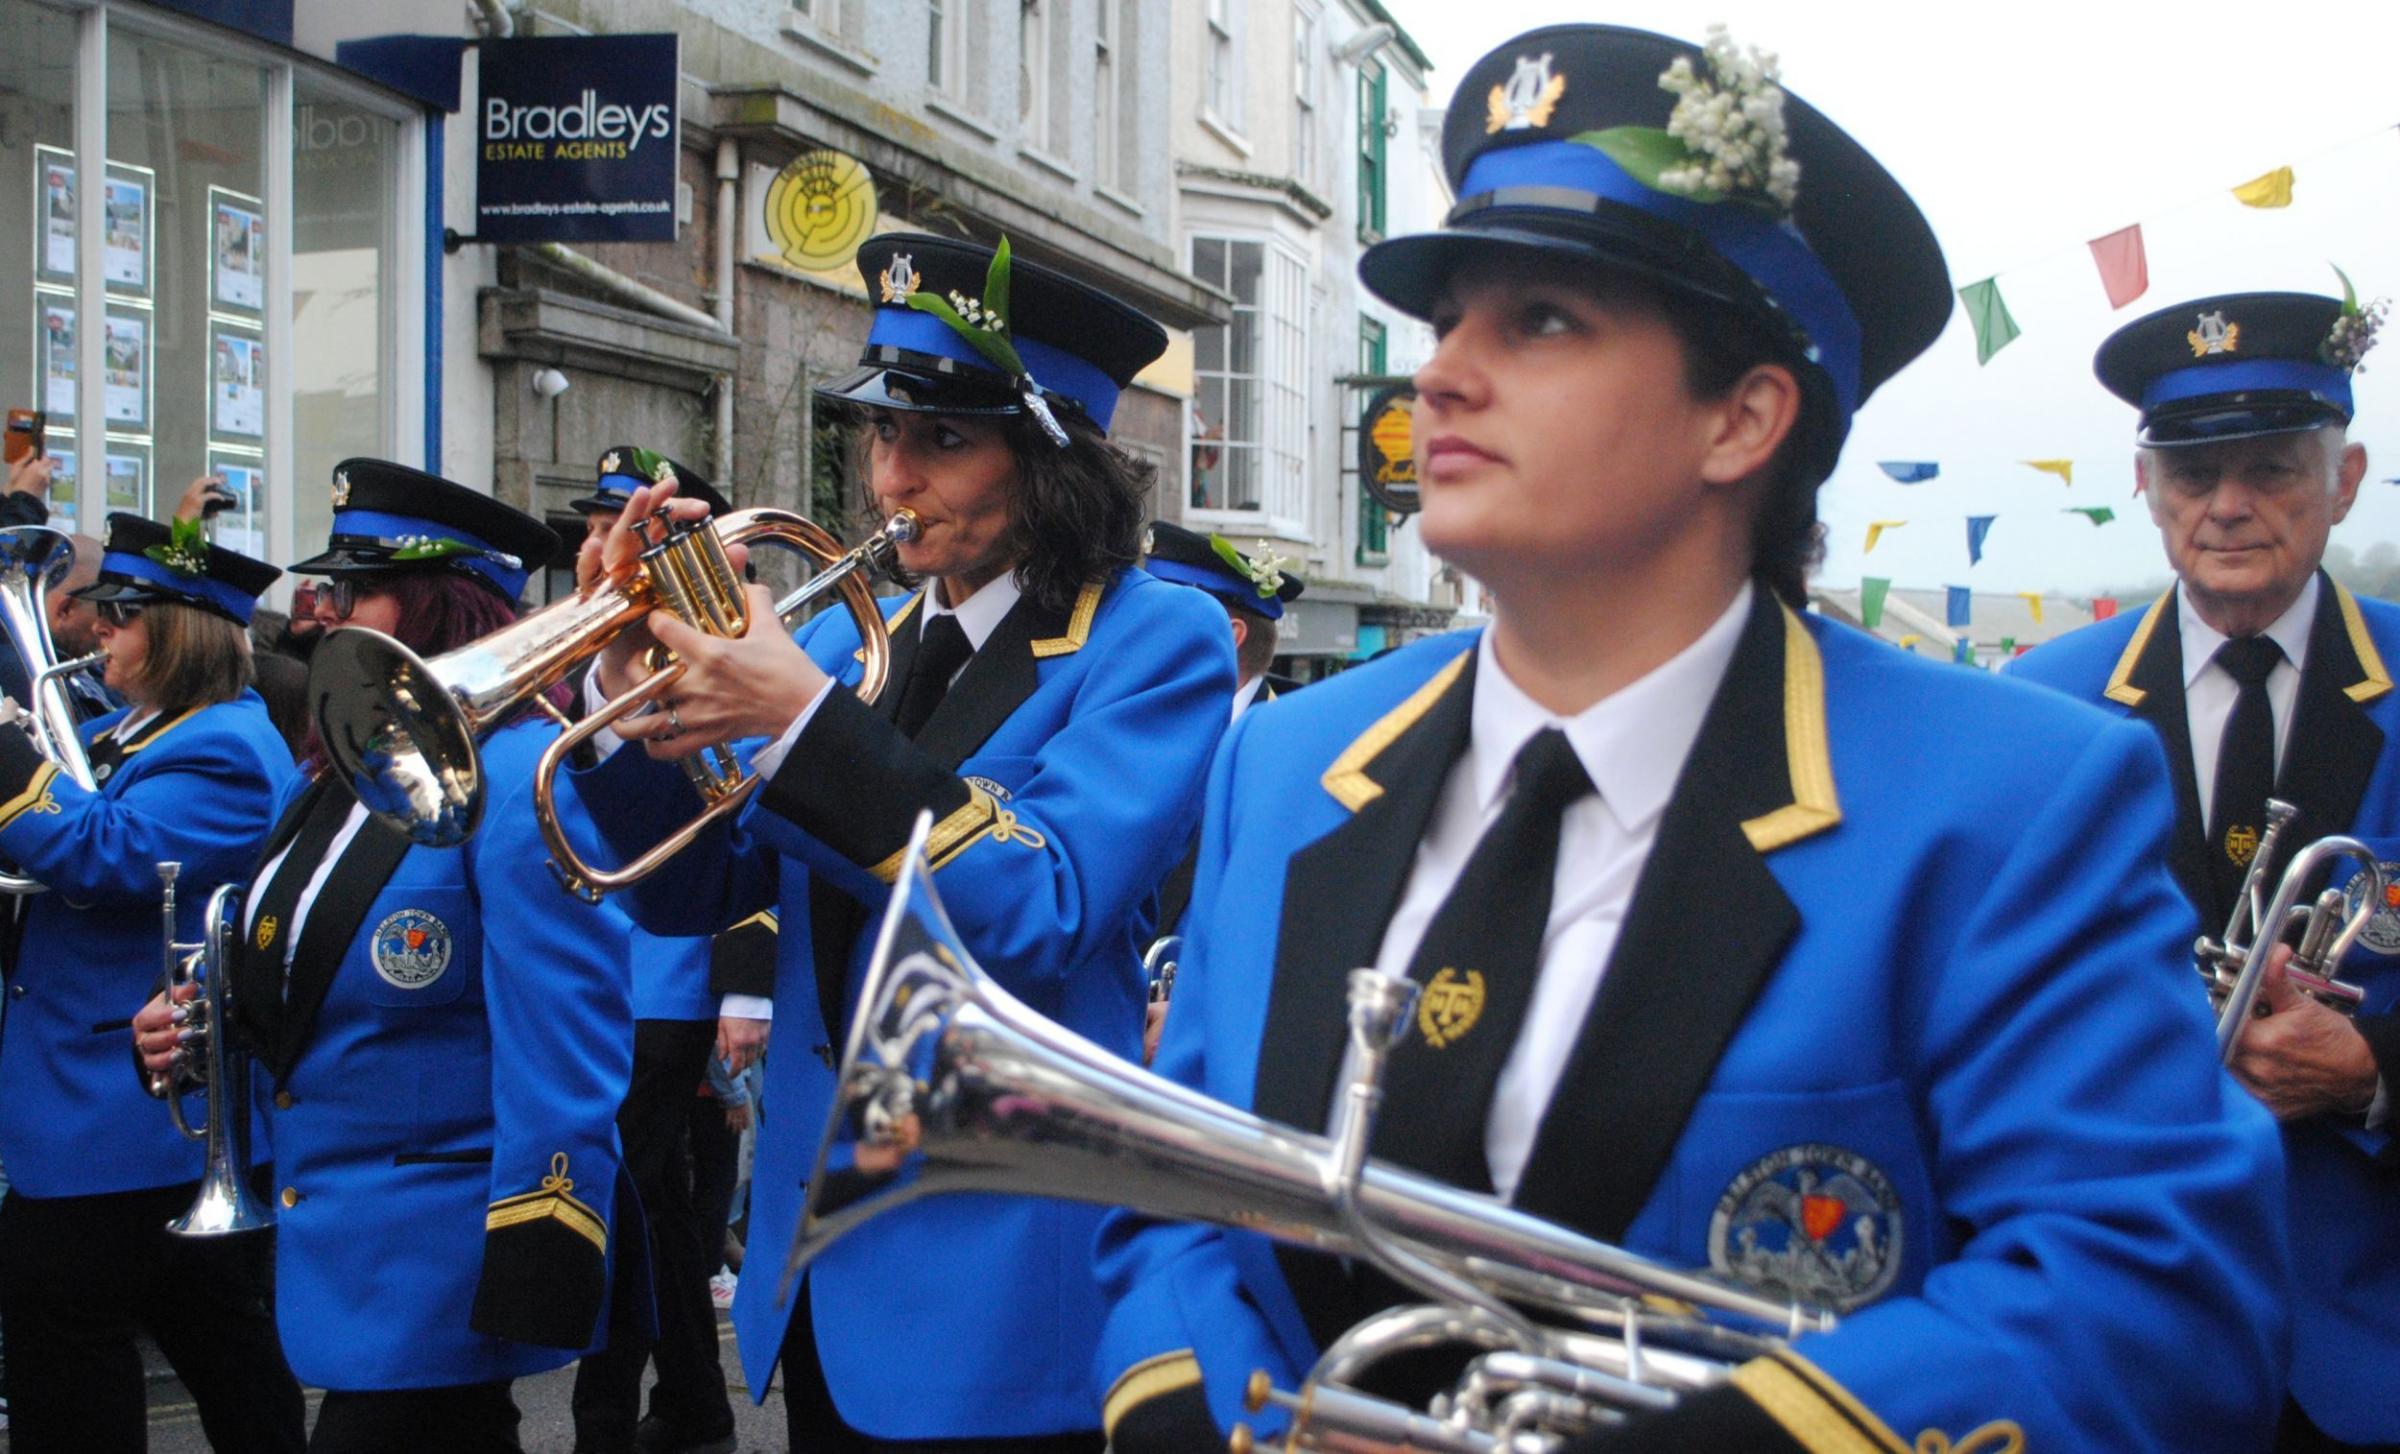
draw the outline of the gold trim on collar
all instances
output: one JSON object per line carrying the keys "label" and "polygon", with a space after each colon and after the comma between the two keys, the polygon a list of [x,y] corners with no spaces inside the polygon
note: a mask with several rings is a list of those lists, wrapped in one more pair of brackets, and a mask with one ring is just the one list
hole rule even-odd
{"label": "gold trim on collar", "polygon": [[2130,679],[2146,651],[2160,619],[2175,596],[2174,590],[2170,590],[2151,604],[2136,631],[2116,664],[2103,695],[2107,699],[2129,707],[2138,707],[2147,699],[2147,690],[2131,685]]}
{"label": "gold trim on collar", "polygon": [[487,1210],[487,1233],[546,1219],[556,1219],[570,1231],[584,1238],[605,1256],[607,1249],[607,1235],[604,1223],[590,1207],[570,1195],[575,1183],[566,1175],[568,1160],[565,1152],[553,1153],[551,1173],[543,1178],[541,1189],[492,1203]]}
{"label": "gold trim on collar", "polygon": [[761,923],[770,933],[779,933],[779,919],[776,911],[771,909],[763,909],[720,932],[731,933]]}
{"label": "gold trim on collar", "polygon": [[1784,730],[1793,801],[1768,813],[1746,820],[1741,827],[1755,851],[1765,854],[1835,825],[1842,819],[1830,760],[1822,659],[1814,639],[1795,613],[1778,603],[1784,622]]}
{"label": "gold trim on collar", "polygon": [[1112,1438],[1121,1419],[1140,1404],[1201,1384],[1202,1374],[1193,1349],[1185,1348],[1149,1358],[1128,1368],[1115,1382],[1104,1399],[1104,1438]]}
{"label": "gold trim on collar", "polygon": [[204,709],[196,706],[171,719],[163,719],[146,727],[120,748],[120,757],[130,755],[153,743],[166,733]]}
{"label": "gold trim on collar", "polygon": [[[890,617],[885,622],[887,635],[898,630],[916,609],[924,597],[925,591],[929,591],[933,588],[929,584],[925,590],[911,596],[905,604]],[[866,654],[863,646],[853,652],[854,660],[864,663]]]}
{"label": "gold trim on collar", "polygon": [[1105,582],[1094,582],[1086,585],[1079,594],[1064,636],[1034,640],[1031,644],[1032,654],[1038,659],[1075,653],[1086,645],[1093,621],[1105,589]]}
{"label": "gold trim on collar", "polygon": [[1320,778],[1325,790],[1351,812],[1358,812],[1386,790],[1367,773],[1367,765],[1401,735],[1411,728],[1456,681],[1477,648],[1471,644],[1389,713],[1374,723],[1347,747]]}
{"label": "gold trim on collar", "polygon": [[60,770],[55,765],[45,761],[37,769],[20,792],[0,805],[0,828],[4,828],[28,812],[61,812],[51,794],[51,787]]}
{"label": "gold trim on collar", "polygon": [[2362,679],[2344,688],[2346,696],[2354,702],[2364,704],[2392,691],[2394,682],[2367,629],[2356,600],[2352,593],[2328,577],[2341,611],[2349,641],[2363,673]]}

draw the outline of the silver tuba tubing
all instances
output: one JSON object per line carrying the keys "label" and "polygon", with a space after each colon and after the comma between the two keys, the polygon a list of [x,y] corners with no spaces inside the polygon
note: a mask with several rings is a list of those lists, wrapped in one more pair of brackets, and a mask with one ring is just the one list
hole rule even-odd
{"label": "silver tuba tubing", "polygon": [[[77,716],[62,684],[65,677],[105,661],[105,652],[59,662],[49,628],[44,596],[72,565],[73,545],[66,535],[48,527],[24,526],[0,529],[0,626],[23,668],[29,685],[23,725],[42,756],[87,792],[96,784],[82,743]],[[45,891],[37,880],[0,870],[0,895],[30,895]]]}
{"label": "silver tuba tubing", "polygon": [[1832,1328],[1833,1315],[1653,1260],[1411,1172],[1369,1161],[1356,1173],[1354,1214],[1374,1229],[1363,1243],[1342,1213],[1340,1150],[1334,1138],[1279,1125],[1142,1070],[1024,1006],[975,965],[933,893],[922,850],[929,823],[922,818],[904,858],[850,1030],[781,1294],[806,1264],[869,1217],[922,1197],[960,1193],[1032,1195],[1127,1207],[1161,1219],[1219,1224],[1337,1255],[1383,1257],[1394,1249],[1511,1305],[1536,1310],[1601,1338],[1636,1334],[1633,1375],[1645,1373],[1639,1337],[1709,1356],[1746,1357],[1775,1340]]}
{"label": "silver tuba tubing", "polygon": [[181,864],[162,861],[163,987],[171,1006],[177,989],[188,983],[198,987],[194,998],[179,1005],[179,1060],[189,1060],[197,1047],[204,1056],[202,1073],[208,1111],[202,1127],[191,1127],[183,1107],[176,1073],[170,1073],[159,1087],[174,1125],[185,1138],[204,1142],[204,1172],[191,1207],[166,1225],[166,1231],[182,1237],[208,1238],[271,1228],[274,1213],[255,1196],[249,1184],[251,1140],[250,1059],[231,1033],[230,943],[241,904],[240,887],[228,883],[215,889],[206,903],[198,942],[176,940],[176,884]]}

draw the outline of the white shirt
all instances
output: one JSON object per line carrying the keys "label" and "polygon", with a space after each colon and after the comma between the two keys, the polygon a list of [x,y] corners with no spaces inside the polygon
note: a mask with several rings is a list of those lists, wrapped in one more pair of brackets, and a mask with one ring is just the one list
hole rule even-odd
{"label": "white shirt", "polygon": [[[346,819],[331,842],[296,901],[284,939],[285,947],[281,965],[287,989],[291,964],[307,920],[330,875],[366,823],[369,810],[355,801]],[[300,837],[297,831],[292,838],[252,879],[263,891],[246,896],[243,923],[245,935],[252,929],[267,885],[271,884]]]}
{"label": "white shirt", "polygon": [[[2240,685],[2213,657],[2228,638],[2204,621],[2192,604],[2188,590],[2177,591],[2188,723],[2199,795],[2200,820],[2203,826],[2213,821],[2213,790],[2226,720],[2237,700]],[[2276,641],[2285,658],[2271,670],[2265,686],[2273,713],[2276,760],[2279,765],[2289,742],[2299,686],[2321,587],[2313,573],[2294,603],[2262,633]]]}
{"label": "white shirt", "polygon": [[1498,663],[1488,631],[1478,646],[1469,744],[1445,782],[1377,957],[1377,969],[1405,976],[1428,926],[1512,788],[1514,759],[1536,732],[1560,726],[1598,791],[1566,809],[1537,981],[1515,1044],[1495,1088],[1484,1132],[1492,1183],[1503,1200],[1512,1199],[1551,1096],[1583,1027],[1665,809],[1710,704],[1738,645],[1755,589],[1746,582],[1721,617],[1679,654],[1635,682],[1571,718],[1561,719],[1525,695]]}
{"label": "white shirt", "polygon": [[1231,704],[1231,719],[1236,720],[1254,703],[1265,683],[1264,673],[1251,678],[1238,687]]}
{"label": "white shirt", "polygon": [[100,740],[124,743],[160,717],[160,710],[152,709],[144,712],[131,712],[115,726],[101,736]]}

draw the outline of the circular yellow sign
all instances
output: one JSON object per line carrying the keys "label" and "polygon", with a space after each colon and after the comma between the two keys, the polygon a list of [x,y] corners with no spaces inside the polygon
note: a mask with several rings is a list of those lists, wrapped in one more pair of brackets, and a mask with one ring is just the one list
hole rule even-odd
{"label": "circular yellow sign", "polygon": [[851,263],[860,244],[874,233],[878,216],[873,178],[860,160],[836,151],[821,149],[800,154],[778,172],[768,187],[764,212],[767,235],[785,262],[813,271],[829,271]]}

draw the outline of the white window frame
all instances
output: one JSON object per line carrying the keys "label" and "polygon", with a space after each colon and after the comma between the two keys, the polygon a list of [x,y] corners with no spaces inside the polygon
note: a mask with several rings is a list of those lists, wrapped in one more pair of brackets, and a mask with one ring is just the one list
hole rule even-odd
{"label": "white window frame", "polygon": [[1094,94],[1094,180],[1100,187],[1120,187],[1121,159],[1125,150],[1119,134],[1121,111],[1117,71],[1123,0],[1098,0],[1093,54]]}
{"label": "white window frame", "polygon": [[1202,119],[1238,137],[1244,132],[1243,109],[1242,25],[1244,0],[1205,0],[1205,84],[1202,100]]}
{"label": "white window frame", "polygon": [[1323,25],[1321,13],[1313,4],[1296,3],[1293,10],[1294,42],[1294,97],[1292,174],[1295,181],[1313,190],[1319,185],[1323,154],[1319,108],[1321,95],[1320,58]]}
{"label": "white window frame", "polygon": [[[1258,439],[1237,444],[1256,451],[1259,509],[1190,507],[1187,520],[1226,533],[1266,533],[1292,539],[1309,538],[1309,417],[1310,299],[1307,258],[1280,238],[1271,234],[1202,228],[1187,235],[1184,252],[1189,269],[1199,241],[1258,246],[1262,251],[1258,300],[1254,310],[1259,325],[1254,362],[1257,385]],[[1197,439],[1187,415],[1185,459]]]}
{"label": "white window frame", "polygon": [[929,30],[927,53],[928,63],[928,85],[936,94],[956,104],[966,104],[968,94],[965,34],[972,20],[972,0],[928,0]]}
{"label": "white window frame", "polygon": [[1049,154],[1055,150],[1051,134],[1052,52],[1052,0],[1015,0],[1018,11],[1018,111],[1021,144]]}

